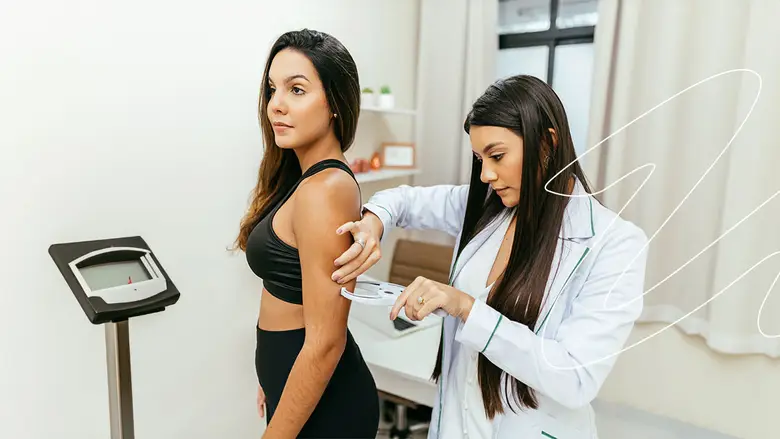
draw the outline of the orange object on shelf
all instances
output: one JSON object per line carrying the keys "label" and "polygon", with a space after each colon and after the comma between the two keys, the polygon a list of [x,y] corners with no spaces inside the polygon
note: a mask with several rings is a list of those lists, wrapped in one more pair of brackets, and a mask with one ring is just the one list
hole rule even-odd
{"label": "orange object on shelf", "polygon": [[353,160],[350,164],[350,168],[355,174],[367,172],[371,171],[371,166],[369,160],[362,158],[358,158]]}
{"label": "orange object on shelf", "polygon": [[349,166],[353,173],[358,173],[362,172],[360,170],[361,167],[360,164],[359,159],[354,159],[349,165]]}
{"label": "orange object on shelf", "polygon": [[377,170],[381,168],[381,160],[380,156],[378,152],[375,152],[372,157],[370,161],[370,168],[373,170]]}

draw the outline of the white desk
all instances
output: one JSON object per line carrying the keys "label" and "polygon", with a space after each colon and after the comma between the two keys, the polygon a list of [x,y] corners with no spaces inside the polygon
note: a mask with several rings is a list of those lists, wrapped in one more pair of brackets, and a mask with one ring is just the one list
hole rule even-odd
{"label": "white desk", "polygon": [[359,320],[356,315],[362,309],[354,303],[348,325],[375,379],[378,389],[423,405],[432,407],[436,398],[437,385],[429,379],[435,365],[441,331],[441,318],[431,316],[439,323],[396,338],[388,336]]}

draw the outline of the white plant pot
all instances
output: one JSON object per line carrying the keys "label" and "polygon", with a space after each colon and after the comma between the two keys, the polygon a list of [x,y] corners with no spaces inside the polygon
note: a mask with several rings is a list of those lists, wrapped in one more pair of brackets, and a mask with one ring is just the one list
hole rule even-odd
{"label": "white plant pot", "polygon": [[363,106],[372,107],[376,106],[376,95],[373,93],[361,93],[361,105]]}
{"label": "white plant pot", "polygon": [[379,97],[378,107],[385,109],[390,109],[394,108],[395,104],[395,100],[394,95],[390,94],[380,94]]}

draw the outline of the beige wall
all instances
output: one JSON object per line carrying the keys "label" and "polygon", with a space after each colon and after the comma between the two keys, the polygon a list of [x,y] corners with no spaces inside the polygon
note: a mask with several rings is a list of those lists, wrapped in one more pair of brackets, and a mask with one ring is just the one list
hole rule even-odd
{"label": "beige wall", "polygon": [[[397,3],[387,1],[369,2],[372,7],[365,7],[374,11],[368,19],[375,23],[379,32],[365,34],[355,33],[355,58],[359,65],[362,87],[371,86],[376,93],[383,84],[389,84],[395,95],[396,107],[402,109],[417,109],[419,114],[417,85],[418,77],[418,23],[420,0],[405,0]],[[362,112],[354,147],[347,153],[347,158],[370,158],[374,152],[380,151],[382,142],[416,142],[415,131],[419,118],[413,115],[372,112]],[[383,258],[365,274],[384,280],[388,278],[395,242],[408,235],[402,230],[396,229],[385,234],[382,244]],[[413,184],[413,177],[403,177],[394,179],[362,183],[361,188],[364,203],[376,192],[403,184]],[[418,159],[429,147],[425,142],[417,142]]]}
{"label": "beige wall", "polygon": [[[464,114],[462,107],[463,94],[465,29],[467,16],[466,0],[425,0],[422,4],[420,38],[420,115],[418,131],[420,146],[418,158],[423,172],[412,181],[417,185],[451,184],[457,182],[462,144]],[[452,245],[455,241],[443,232],[433,231],[413,232],[408,235],[416,240]]]}
{"label": "beige wall", "polygon": [[[777,437],[778,418],[777,411],[780,406],[780,361],[758,356],[727,356],[716,353],[706,346],[701,338],[688,336],[673,328],[671,328],[632,349],[623,353],[599,395],[601,399],[624,404],[741,438],[751,439]],[[650,336],[661,329],[664,325],[642,324],[636,328],[628,344],[633,344]]]}

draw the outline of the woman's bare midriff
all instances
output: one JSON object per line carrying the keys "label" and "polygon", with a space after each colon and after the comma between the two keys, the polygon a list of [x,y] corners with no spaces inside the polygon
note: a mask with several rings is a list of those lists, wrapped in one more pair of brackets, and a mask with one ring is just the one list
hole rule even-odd
{"label": "woman's bare midriff", "polygon": [[285,302],[273,296],[264,288],[262,292],[258,323],[258,327],[263,330],[272,331],[281,331],[299,329],[304,327],[303,306]]}

